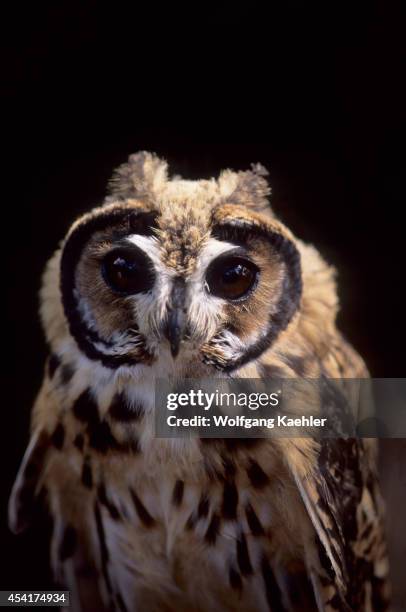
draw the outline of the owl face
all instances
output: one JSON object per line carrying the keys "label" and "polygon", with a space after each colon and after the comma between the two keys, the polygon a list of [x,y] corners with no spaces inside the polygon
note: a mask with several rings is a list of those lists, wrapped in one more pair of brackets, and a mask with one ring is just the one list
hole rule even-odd
{"label": "owl face", "polygon": [[[163,162],[147,154],[138,154],[119,170],[109,202],[78,221],[70,231],[63,246],[60,262],[60,294],[68,329],[82,353],[109,368],[154,364],[157,360],[186,364],[191,372],[203,363],[208,370],[215,368],[228,372],[256,358],[271,345],[291,320],[299,306],[301,291],[300,255],[289,232],[267,212],[258,211],[258,189],[266,190],[256,173],[231,173],[219,180],[190,182],[177,179],[170,181],[162,173]],[[256,188],[244,193],[248,176]],[[246,201],[241,200],[242,191]]]}

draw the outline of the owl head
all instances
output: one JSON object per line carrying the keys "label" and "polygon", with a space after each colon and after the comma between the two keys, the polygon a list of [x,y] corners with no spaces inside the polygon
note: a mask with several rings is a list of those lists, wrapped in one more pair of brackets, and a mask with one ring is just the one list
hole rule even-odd
{"label": "owl head", "polygon": [[273,214],[268,202],[269,190],[264,167],[257,165],[244,172],[223,171],[217,179],[192,181],[168,177],[167,164],[153,154],[142,152],[131,156],[128,162],[118,168],[110,182],[110,194],[104,204],[76,221],[46,269],[42,291],[42,316],[49,343],[58,354],[73,352],[108,369],[149,367],[159,364],[180,369],[190,375],[219,371],[229,373],[255,359],[271,348],[300,312],[303,284],[300,244]]}

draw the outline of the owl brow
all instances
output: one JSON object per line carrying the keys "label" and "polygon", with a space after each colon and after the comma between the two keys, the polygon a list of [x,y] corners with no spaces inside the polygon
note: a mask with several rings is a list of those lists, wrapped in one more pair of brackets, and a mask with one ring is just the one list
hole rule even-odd
{"label": "owl brow", "polygon": [[[214,259],[215,260],[219,259],[220,258],[225,258],[239,256],[244,257],[248,259],[250,259],[249,252],[246,246],[240,245],[238,245],[238,246],[222,252],[217,255]],[[223,241],[227,243],[229,241]]]}
{"label": "owl brow", "polygon": [[122,248],[130,249],[132,246],[134,250],[139,250],[144,251],[138,247],[125,235],[123,235],[123,232],[116,232],[116,235],[110,236],[106,239],[102,237],[98,243],[92,246],[89,254],[88,255],[93,261],[98,262],[102,262],[106,255],[112,251]]}
{"label": "owl brow", "polygon": [[140,248],[130,240],[127,236],[122,236],[122,234],[119,238],[118,236],[117,239],[112,241],[111,247],[112,249],[119,248],[123,247],[128,249],[132,247],[136,250],[140,250]]}
{"label": "owl brow", "polygon": [[261,237],[264,238],[263,232],[258,227],[243,225],[235,225],[231,223],[214,225],[211,231],[213,237],[219,240],[231,243],[242,249],[247,251],[247,242],[255,238]]}

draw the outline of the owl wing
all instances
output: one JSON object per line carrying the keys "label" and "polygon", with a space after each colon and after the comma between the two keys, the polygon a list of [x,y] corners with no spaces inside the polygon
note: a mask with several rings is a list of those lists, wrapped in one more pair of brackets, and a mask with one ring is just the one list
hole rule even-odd
{"label": "owl wing", "polygon": [[39,428],[33,432],[26,450],[12,490],[9,502],[9,525],[11,530],[15,533],[23,532],[31,523],[35,508],[41,499],[43,494],[42,483],[42,478],[47,455],[50,447],[50,436],[43,430]]}
{"label": "owl wing", "polygon": [[52,532],[50,544],[51,552],[51,559],[54,575],[59,585],[69,585],[71,606],[76,610],[86,610],[93,609],[102,612],[106,609],[100,587],[100,572],[93,561],[93,542],[94,520],[85,511],[81,517],[82,533],[77,533],[64,519],[60,508],[56,507],[47,485],[47,477],[56,460],[60,459],[60,453],[64,443],[64,431],[61,423],[55,420],[55,412],[49,389],[49,380],[46,375],[34,406],[34,417],[32,421],[32,433],[11,492],[8,508],[8,521],[10,529],[16,534],[24,532],[28,528],[35,525],[37,516],[48,516],[52,525]]}
{"label": "owl wing", "polygon": [[383,533],[381,504],[373,462],[372,440],[340,439],[325,439],[321,443],[316,466],[312,473],[306,477],[300,476],[297,470],[293,469],[293,475],[316,533],[315,543],[307,552],[307,566],[320,610],[386,610],[388,605],[387,564],[384,533]]}

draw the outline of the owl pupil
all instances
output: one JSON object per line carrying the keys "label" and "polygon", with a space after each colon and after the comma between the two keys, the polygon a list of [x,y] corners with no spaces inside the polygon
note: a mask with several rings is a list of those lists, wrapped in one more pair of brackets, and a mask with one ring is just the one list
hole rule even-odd
{"label": "owl pupil", "polygon": [[241,299],[249,294],[257,279],[259,271],[256,265],[252,262],[239,257],[220,257],[211,264],[208,271],[206,279],[208,289],[211,294],[225,299],[234,300]]}
{"label": "owl pupil", "polygon": [[148,257],[142,250],[136,247],[124,247],[126,248],[115,249],[105,256],[102,263],[101,270],[103,278],[109,287],[116,293],[124,295],[129,295],[148,291],[152,288],[154,281],[154,273],[152,263]]}

